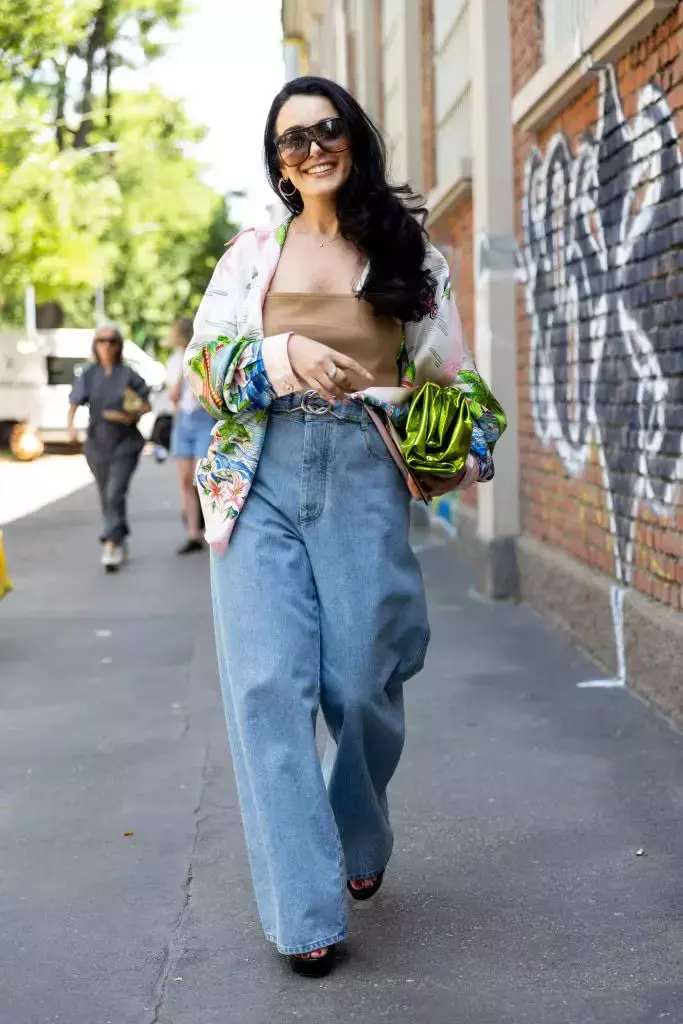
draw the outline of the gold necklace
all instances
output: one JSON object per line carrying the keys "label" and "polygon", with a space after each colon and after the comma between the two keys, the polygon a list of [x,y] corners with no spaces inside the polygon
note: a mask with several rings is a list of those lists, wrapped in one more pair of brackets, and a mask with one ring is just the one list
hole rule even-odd
{"label": "gold necklace", "polygon": [[[337,240],[340,236],[339,230],[332,238],[320,240],[317,247],[323,248],[327,244],[331,244]],[[297,227],[296,232],[300,237],[312,237],[312,232],[301,232]]]}

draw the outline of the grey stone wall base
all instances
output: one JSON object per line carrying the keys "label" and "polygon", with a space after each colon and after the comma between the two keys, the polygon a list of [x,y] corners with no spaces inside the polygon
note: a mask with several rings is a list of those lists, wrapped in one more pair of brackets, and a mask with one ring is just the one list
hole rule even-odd
{"label": "grey stone wall base", "polygon": [[459,555],[475,569],[477,589],[486,596],[493,599],[518,599],[519,593],[517,560],[516,559],[516,537],[502,537],[491,540],[484,540],[477,534],[476,512],[462,505],[458,508],[456,545]]}
{"label": "grey stone wall base", "polygon": [[611,607],[611,592],[613,581],[550,549],[524,536],[517,540],[517,550],[520,578],[520,598],[570,636],[595,659],[607,674],[614,676],[618,673],[617,657]]}
{"label": "grey stone wall base", "polygon": [[[610,676],[618,672],[615,636],[610,597],[614,581],[526,537],[516,540],[521,599],[568,634],[574,642],[588,652]],[[627,676],[627,684],[683,726],[683,616],[629,589],[624,598],[624,623]]]}
{"label": "grey stone wall base", "polygon": [[674,717],[678,724],[683,726],[683,615],[661,606],[640,594],[630,591],[626,597],[624,611],[628,681],[630,686],[655,703],[666,713]]}
{"label": "grey stone wall base", "polygon": [[[616,677],[619,670],[611,596],[615,581],[527,537],[501,538],[488,543],[477,536],[476,512],[461,505],[458,509],[456,547],[460,556],[475,569],[478,590],[492,599],[510,598],[522,600],[570,637],[573,643],[585,650],[610,677]],[[626,590],[623,609],[627,685],[683,726],[683,615],[665,607],[634,591]]]}

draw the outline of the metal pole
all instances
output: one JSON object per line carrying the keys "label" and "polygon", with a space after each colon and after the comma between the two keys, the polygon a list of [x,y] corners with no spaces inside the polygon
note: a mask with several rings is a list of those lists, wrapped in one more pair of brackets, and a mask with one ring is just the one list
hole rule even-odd
{"label": "metal pole", "polygon": [[106,321],[104,288],[100,285],[95,292],[95,303],[96,325],[98,327],[102,326]]}
{"label": "metal pole", "polygon": [[28,337],[33,337],[36,333],[36,306],[35,287],[31,284],[25,288],[25,326]]}

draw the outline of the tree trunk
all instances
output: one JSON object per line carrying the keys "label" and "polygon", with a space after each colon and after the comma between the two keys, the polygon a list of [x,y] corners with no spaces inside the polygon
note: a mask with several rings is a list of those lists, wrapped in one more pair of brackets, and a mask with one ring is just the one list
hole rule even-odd
{"label": "tree trunk", "polygon": [[86,63],[86,70],[83,82],[81,99],[78,105],[81,113],[81,122],[74,136],[74,148],[85,148],[88,143],[88,137],[93,125],[92,117],[93,101],[93,81],[97,56],[98,52],[106,42],[108,14],[108,0],[103,0],[94,19],[88,40],[85,59]]}
{"label": "tree trunk", "polygon": [[105,56],[106,83],[105,88],[105,103],[106,107],[105,114],[107,137],[111,140],[113,136],[112,107],[112,85],[113,57],[110,40],[108,41]]}
{"label": "tree trunk", "polygon": [[56,95],[56,143],[60,152],[64,149],[65,141],[65,109],[68,56],[62,65],[57,66],[58,79]]}

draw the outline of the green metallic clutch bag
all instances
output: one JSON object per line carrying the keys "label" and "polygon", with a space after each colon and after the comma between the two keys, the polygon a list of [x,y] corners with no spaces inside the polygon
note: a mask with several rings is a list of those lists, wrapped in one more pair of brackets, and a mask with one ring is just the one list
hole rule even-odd
{"label": "green metallic clutch bag", "polygon": [[472,440],[473,423],[470,405],[462,391],[456,387],[442,387],[433,382],[426,382],[411,400],[407,419],[403,428],[404,438],[401,443],[401,450],[408,466],[415,473],[436,476],[455,476],[464,468]]}

